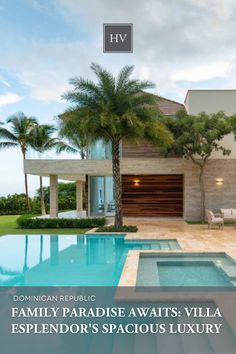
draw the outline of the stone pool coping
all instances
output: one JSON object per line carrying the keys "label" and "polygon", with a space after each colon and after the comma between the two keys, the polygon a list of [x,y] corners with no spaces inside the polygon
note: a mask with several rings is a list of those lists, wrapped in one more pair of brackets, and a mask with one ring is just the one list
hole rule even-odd
{"label": "stone pool coping", "polygon": [[224,251],[218,251],[220,250],[215,251],[191,250],[185,250],[181,249],[179,250],[131,250],[129,251],[124,265],[123,268],[120,280],[118,286],[121,287],[136,287],[136,283],[137,279],[140,256],[155,256],[165,254],[196,254],[194,253],[203,254],[214,254],[216,253],[221,254],[225,254],[225,255],[230,257],[234,260],[236,261],[236,259],[229,254]]}
{"label": "stone pool coping", "polygon": [[151,240],[155,241],[162,240],[176,240],[179,244],[181,250],[145,250],[137,250],[129,251],[123,269],[119,284],[119,286],[135,286],[136,284],[137,270],[140,253],[161,253],[167,252],[168,253],[185,252],[189,253],[193,252],[202,253],[225,253],[236,261],[236,228],[232,226],[226,226],[223,230],[215,229],[208,229],[205,224],[195,225],[188,224],[183,220],[157,219],[149,218],[124,218],[124,224],[137,225],[139,230],[135,233],[127,233],[123,232],[119,233],[109,232],[95,232],[96,228],[90,230],[85,234],[92,235],[125,235],[125,240]]}
{"label": "stone pool coping", "polygon": [[211,291],[209,288],[203,291],[199,290],[193,291],[180,290],[174,291],[165,291],[162,287],[161,291],[157,288],[143,287],[141,291],[139,289],[136,285],[138,270],[140,256],[171,254],[179,254],[188,253],[186,254],[197,253],[204,254],[219,253],[224,254],[236,261],[235,257],[231,254],[221,250],[204,250],[200,249],[190,250],[133,250],[129,251],[124,265],[119,283],[117,288],[115,297],[117,302],[161,302],[165,303],[178,301],[183,303],[188,301],[190,302],[194,301],[198,303],[213,302],[219,307],[225,319],[230,326],[236,336],[236,322],[235,313],[230,309],[235,308],[236,300],[235,291],[229,290],[230,291],[224,290],[223,292],[217,291]]}

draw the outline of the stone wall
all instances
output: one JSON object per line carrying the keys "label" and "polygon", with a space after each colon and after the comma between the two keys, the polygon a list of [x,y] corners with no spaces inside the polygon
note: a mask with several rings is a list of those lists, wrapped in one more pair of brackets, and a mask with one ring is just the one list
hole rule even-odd
{"label": "stone wall", "polygon": [[[122,160],[122,170],[127,171],[128,170],[130,174],[136,171],[135,173],[158,174],[177,174],[179,173],[184,175],[184,218],[187,220],[200,220],[200,199],[199,176],[199,168],[190,161],[173,158],[164,158],[166,159],[136,160],[135,167],[127,162],[129,161]],[[216,212],[220,212],[220,208],[236,208],[236,159],[231,160],[221,159],[217,159],[213,160],[209,160],[206,167],[205,174],[206,207]],[[223,178],[223,184],[218,186],[216,182],[217,178]]]}
{"label": "stone wall", "polygon": [[[206,200],[206,204],[207,208],[217,211],[221,208],[236,208],[236,160],[226,160],[221,159],[217,160],[209,160],[206,170],[205,176]],[[224,178],[223,185],[218,186],[215,180],[218,178]]]}

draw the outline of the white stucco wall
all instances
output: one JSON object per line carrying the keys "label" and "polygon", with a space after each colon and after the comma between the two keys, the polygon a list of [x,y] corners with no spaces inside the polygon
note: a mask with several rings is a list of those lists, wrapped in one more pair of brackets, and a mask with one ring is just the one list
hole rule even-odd
{"label": "white stucco wall", "polygon": [[[224,111],[225,114],[230,116],[236,114],[236,90],[188,90],[185,100],[185,106],[189,114],[195,115],[201,112],[205,112],[209,114],[213,113],[217,113],[219,111]],[[231,150],[231,155],[223,157],[221,152],[214,152],[210,158],[215,158],[236,159],[236,143],[232,134],[230,134],[224,138],[222,143],[224,147]]]}

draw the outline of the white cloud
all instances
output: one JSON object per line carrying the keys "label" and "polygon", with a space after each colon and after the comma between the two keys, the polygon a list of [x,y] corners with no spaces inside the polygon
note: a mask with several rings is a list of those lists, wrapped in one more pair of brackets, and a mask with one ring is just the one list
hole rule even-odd
{"label": "white cloud", "polygon": [[[130,62],[136,65],[136,75],[144,79],[149,79],[157,83],[157,91],[163,95],[175,95],[183,98],[185,94],[185,89],[179,88],[175,81],[180,80],[191,80],[195,81],[208,80],[218,77],[229,78],[232,74],[230,69],[231,63],[236,56],[236,49],[231,45],[235,42],[236,24],[236,2],[232,0],[182,0],[181,5],[178,0],[169,1],[163,0],[147,0],[143,2],[122,0],[118,2],[113,0],[94,0],[92,8],[90,1],[82,0],[78,3],[73,0],[55,0],[61,13],[65,17],[67,22],[77,28],[82,25],[85,31],[101,42],[102,24],[106,22],[132,22],[134,26],[134,54],[123,56],[109,55],[101,61],[111,70],[115,67],[124,65]],[[236,81],[231,79],[231,85],[236,86]],[[93,51],[95,62],[97,52]]]}
{"label": "white cloud", "polygon": [[[91,1],[83,0],[79,2],[72,0],[54,0],[55,6],[67,23],[77,31],[79,39],[72,41],[59,38],[51,42],[37,40],[31,41],[18,38],[19,45],[2,54],[0,58],[0,65],[18,74],[21,82],[29,88],[31,97],[40,101],[60,101],[62,93],[68,89],[68,79],[72,76],[81,76],[93,78],[89,66],[92,61],[97,62],[115,73],[125,64],[135,64],[136,68],[135,75],[143,79],[153,80],[157,86],[157,92],[162,95],[177,96],[183,99],[185,87],[180,88],[176,82],[182,80],[193,81],[210,80],[216,77],[226,78],[231,80],[230,86],[236,86],[235,75],[231,75],[235,69],[236,48],[231,44],[235,42],[236,24],[236,2],[232,0],[181,0],[181,6],[178,0],[169,1],[163,0],[147,0],[143,2],[122,0],[118,2],[113,0],[94,0],[91,7]],[[134,54],[102,54],[102,26],[103,22],[132,22],[134,26]],[[37,5],[38,0],[28,0]]]}
{"label": "white cloud", "polygon": [[0,74],[0,84],[1,82],[4,86],[9,87],[10,87],[10,85]]}
{"label": "white cloud", "polygon": [[0,96],[0,107],[6,106],[7,105],[16,103],[22,100],[23,100],[24,97],[14,93],[9,92],[1,95]]}
{"label": "white cloud", "polygon": [[226,62],[217,62],[219,63],[214,63],[203,65],[198,66],[194,66],[184,69],[181,70],[174,74],[172,77],[174,81],[179,80],[193,80],[191,81],[207,80],[215,76],[216,72],[218,76],[223,76],[227,75],[229,67],[229,64]]}
{"label": "white cloud", "polygon": [[[77,76],[82,76],[92,78],[94,77],[90,69],[90,65],[93,60],[108,68],[113,72],[117,72],[120,67],[125,64],[120,62],[120,58],[112,58],[103,54],[102,47],[102,36],[99,41],[91,39],[87,42],[80,40],[68,42],[60,41],[52,43],[44,43],[40,42],[28,44],[28,51],[29,55],[25,57],[25,51],[18,51],[17,55],[7,55],[0,57],[0,66],[7,66],[9,71],[16,71],[17,77],[21,84],[28,87],[31,98],[41,101],[50,102],[60,102],[62,94],[70,88],[68,82],[70,77]],[[130,63],[134,63],[132,59]],[[21,48],[24,48],[23,43]],[[126,60],[126,65],[129,60]]]}
{"label": "white cloud", "polygon": [[[89,66],[92,61],[99,63],[115,74],[125,64],[135,64],[134,76],[143,79],[147,79],[156,83],[156,91],[159,95],[183,101],[186,91],[190,86],[195,88],[236,88],[236,47],[234,46],[236,29],[236,0],[147,0],[143,1],[131,0],[79,0],[53,0],[54,11],[48,1],[37,0],[27,0],[40,13],[47,11],[52,16],[59,16],[61,27],[65,26],[65,38],[60,38],[44,37],[35,39],[33,30],[30,38],[31,29],[26,37],[16,31],[13,36],[10,35],[7,50],[3,50],[0,57],[0,68],[9,72],[12,76],[17,75],[18,80],[23,86],[23,92],[28,91],[30,97],[41,102],[57,102],[61,100],[61,94],[68,89],[68,79],[72,76],[82,76],[94,79]],[[102,26],[104,22],[130,22],[134,24],[134,54],[103,54],[102,47]],[[9,162],[6,166],[9,170],[2,177],[0,194],[12,191],[12,185],[15,191],[23,191],[23,180],[19,181],[17,187],[14,179],[8,179],[23,169],[20,154],[16,162],[16,150],[1,152],[1,159]],[[0,82],[8,92],[0,95],[0,110],[4,105],[16,103],[24,98],[12,92],[8,82],[0,75]],[[32,189],[38,187],[38,178],[32,176]],[[74,32],[72,40],[67,38],[69,31]],[[34,29],[40,28],[40,24],[36,21]],[[2,31],[4,38],[9,34]],[[48,116],[55,114],[49,110]],[[11,153],[12,159],[8,160]]]}
{"label": "white cloud", "polygon": [[67,83],[68,78],[64,77],[56,77],[51,73],[38,75],[37,73],[31,72],[24,72],[18,75],[20,82],[24,85],[29,87],[32,98],[41,101],[48,102],[52,101],[56,102],[60,102],[62,93],[69,89],[69,85]]}

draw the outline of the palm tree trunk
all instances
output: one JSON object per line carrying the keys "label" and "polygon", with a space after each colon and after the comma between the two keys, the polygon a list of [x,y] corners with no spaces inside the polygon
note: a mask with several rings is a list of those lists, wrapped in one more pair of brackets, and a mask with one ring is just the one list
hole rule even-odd
{"label": "palm tree trunk", "polygon": [[40,176],[40,193],[41,209],[41,213],[42,215],[46,215],[46,211],[44,197],[43,182],[43,178],[44,177]]}
{"label": "palm tree trunk", "polygon": [[28,268],[28,235],[25,235],[25,246],[24,259],[23,272],[25,272]]}
{"label": "palm tree trunk", "polygon": [[120,141],[118,140],[113,140],[112,143],[112,164],[113,182],[113,186],[115,205],[115,221],[114,226],[117,228],[122,226],[123,225],[122,206],[121,185],[120,163]]}
{"label": "palm tree trunk", "polygon": [[28,181],[27,174],[24,174],[25,182],[25,191],[27,203],[27,208],[29,212],[31,211],[31,207],[29,198],[28,189]]}
{"label": "palm tree trunk", "polygon": [[[83,196],[82,207],[83,211],[85,208],[86,212],[88,208],[87,203],[87,186],[88,180],[86,175],[86,181],[84,182],[82,182],[82,194]],[[81,147],[80,151],[81,159],[86,159],[86,149],[85,149]]]}
{"label": "palm tree trunk", "polygon": [[204,164],[200,166],[199,180],[200,188],[201,201],[200,208],[201,221],[204,222],[205,218],[205,191],[204,174],[204,169],[205,165]]}
{"label": "palm tree trunk", "polygon": [[86,154],[85,149],[81,148],[80,151],[81,159],[85,159],[86,158]]}
{"label": "palm tree trunk", "polygon": [[42,263],[43,257],[43,237],[41,234],[40,239],[40,250],[39,263]]}
{"label": "palm tree trunk", "polygon": [[[31,212],[31,206],[29,197],[28,188],[28,177],[26,173],[24,175],[25,191],[27,203],[27,208],[28,212]],[[26,158],[26,151],[22,151],[23,155],[23,164]]]}

